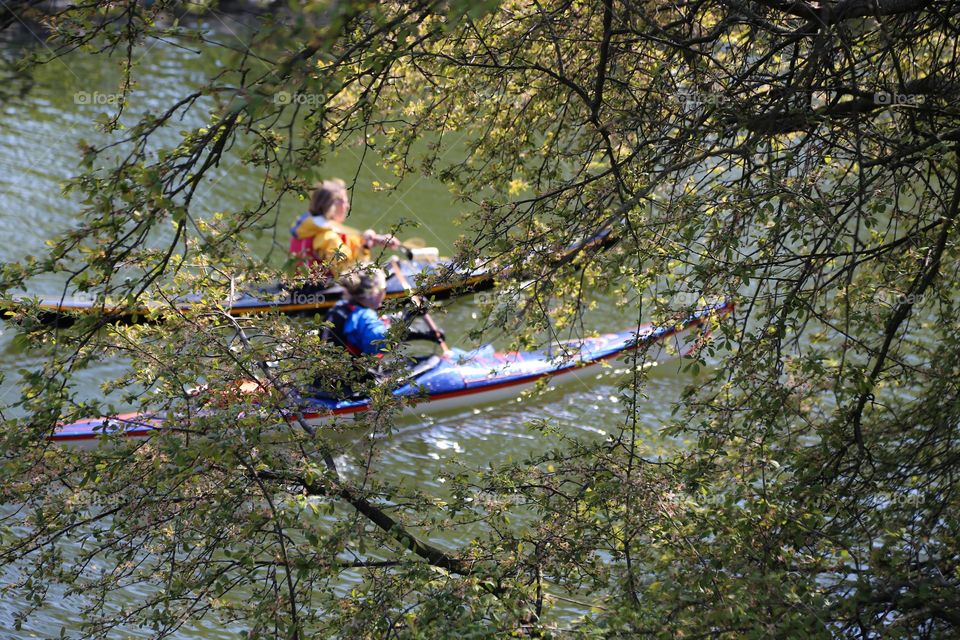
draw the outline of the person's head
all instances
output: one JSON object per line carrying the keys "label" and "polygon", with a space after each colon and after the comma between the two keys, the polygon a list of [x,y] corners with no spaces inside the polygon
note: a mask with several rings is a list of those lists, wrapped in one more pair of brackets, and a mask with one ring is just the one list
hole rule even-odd
{"label": "person's head", "polygon": [[324,217],[335,222],[344,222],[350,206],[346,185],[342,179],[330,179],[317,184],[311,193],[309,208],[311,215]]}
{"label": "person's head", "polygon": [[340,284],[346,290],[349,300],[368,308],[378,309],[384,300],[386,293],[386,277],[380,269],[363,269],[349,272],[340,278]]}

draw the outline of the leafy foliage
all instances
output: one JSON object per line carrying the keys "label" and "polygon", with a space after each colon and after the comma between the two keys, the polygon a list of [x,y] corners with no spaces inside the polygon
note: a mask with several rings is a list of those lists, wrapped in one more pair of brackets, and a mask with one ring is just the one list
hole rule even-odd
{"label": "leafy foliage", "polygon": [[[247,629],[249,637],[535,635],[766,637],[770,635],[950,637],[959,620],[958,370],[956,221],[959,209],[956,2],[632,2],[550,2],[310,2],[260,17],[222,73],[160,114],[146,114],[128,130],[105,122],[112,142],[86,148],[86,172],[71,185],[89,204],[82,224],[53,245],[50,255],[3,266],[2,287],[8,292],[40,273],[63,272],[69,286],[125,305],[200,290],[208,301],[225,298],[230,277],[263,275],[243,247],[244,231],[271,225],[280,198],[303,191],[325,153],[352,143],[372,152],[397,175],[392,190],[413,173],[438,176],[472,207],[458,258],[523,269],[528,281],[520,321],[525,337],[576,332],[590,292],[604,290],[645,319],[666,320],[714,296],[737,296],[737,323],[721,327],[711,355],[720,360],[679,403],[669,434],[693,440],[664,459],[647,455],[636,409],[644,389],[643,358],[634,361],[622,394],[632,408],[620,433],[603,443],[562,440],[542,457],[486,470],[451,469],[449,496],[430,496],[366,469],[354,475],[337,468],[335,440],[294,425],[273,429],[295,390],[324,370],[347,377],[351,365],[299,326],[271,316],[235,322],[212,306],[185,315],[161,304],[162,327],[111,327],[94,318],[57,331],[39,329],[26,311],[21,331],[50,364],[22,375],[23,398],[0,434],[7,515],[0,557],[20,567],[18,588],[41,603],[52,583],[90,596],[84,634],[105,638],[126,625],[145,626],[160,637],[206,615]],[[171,428],[145,446],[120,442],[90,453],[61,452],[45,442],[58,420],[103,414],[114,407],[77,397],[69,383],[74,370],[113,357],[130,357],[130,375],[111,384],[147,410],[168,414]],[[77,5],[48,18],[58,51],[122,56],[147,39],[175,36],[201,47],[219,45],[200,30],[160,22],[172,4]],[[192,195],[226,153],[262,169],[260,198],[246,210],[203,220],[192,210]],[[151,137],[185,110],[208,109],[208,126],[184,134],[176,148],[155,149]],[[556,263],[555,249],[613,227],[621,241],[615,250]],[[109,594],[128,585],[149,585],[143,607],[116,611]],[[387,430],[396,404],[379,388],[369,428]],[[429,542],[436,529],[468,531],[470,545],[446,550]],[[192,414],[196,382],[210,381],[218,411]],[[222,390],[251,377],[264,382],[259,404]],[[82,557],[64,558],[59,543],[73,537],[86,541]],[[514,314],[490,315],[490,325],[508,325]],[[565,616],[558,604],[571,600],[579,613]],[[123,152],[113,165],[100,160],[115,148]]]}

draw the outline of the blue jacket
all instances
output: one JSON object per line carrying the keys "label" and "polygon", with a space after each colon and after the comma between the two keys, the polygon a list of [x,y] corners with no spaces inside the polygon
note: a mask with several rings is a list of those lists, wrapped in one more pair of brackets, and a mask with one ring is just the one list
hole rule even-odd
{"label": "blue jacket", "polygon": [[344,301],[340,301],[330,311],[328,318],[333,324],[333,335],[349,350],[354,353],[377,354],[383,350],[383,342],[387,336],[388,328],[386,324],[374,310]]}

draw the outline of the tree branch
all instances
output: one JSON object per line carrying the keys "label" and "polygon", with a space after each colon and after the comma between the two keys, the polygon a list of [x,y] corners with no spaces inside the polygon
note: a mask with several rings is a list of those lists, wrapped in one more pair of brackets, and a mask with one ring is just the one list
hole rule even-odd
{"label": "tree branch", "polygon": [[[861,393],[849,419],[853,426],[855,442],[861,452],[866,452],[861,429],[862,414],[876,384],[894,339],[901,325],[910,314],[916,300],[920,298],[939,274],[942,256],[946,248],[948,238],[960,211],[960,166],[955,178],[957,180],[949,210],[944,217],[945,223],[939,233],[935,247],[925,256],[919,272],[914,279],[905,296],[886,323],[884,330],[884,340],[868,379],[868,386]],[[959,150],[955,147],[954,154]]]}

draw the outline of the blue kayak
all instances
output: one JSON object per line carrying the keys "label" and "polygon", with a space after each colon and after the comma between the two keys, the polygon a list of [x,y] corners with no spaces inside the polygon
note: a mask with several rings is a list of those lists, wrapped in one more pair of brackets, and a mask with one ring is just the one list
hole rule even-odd
{"label": "blue kayak", "polygon": [[[513,398],[546,378],[592,378],[595,374],[591,367],[639,349],[645,349],[644,362],[660,362],[689,355],[700,347],[709,335],[712,322],[733,311],[733,303],[728,302],[701,309],[677,324],[666,326],[645,325],[628,330],[556,344],[549,349],[519,352],[497,352],[489,345],[470,351],[456,350],[439,358],[439,363],[394,390],[395,395],[406,400],[406,410],[418,414],[490,403]],[[164,420],[154,415],[133,413],[106,418],[95,418],[62,425],[51,438],[55,442],[83,446],[94,445],[103,433],[121,433],[127,437],[148,438],[156,429],[164,427]],[[319,425],[341,417],[360,413],[370,408],[370,401],[365,398],[337,400],[329,397],[304,395],[300,405],[286,417],[290,421],[296,413],[311,425]]]}

